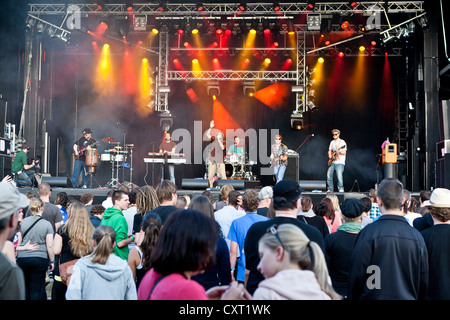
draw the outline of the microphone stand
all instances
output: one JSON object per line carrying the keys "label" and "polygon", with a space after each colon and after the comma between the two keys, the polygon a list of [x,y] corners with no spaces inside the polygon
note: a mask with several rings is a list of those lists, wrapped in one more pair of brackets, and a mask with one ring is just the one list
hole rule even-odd
{"label": "microphone stand", "polygon": [[314,136],[314,134],[311,134],[307,136],[304,140],[299,146],[300,147],[296,147],[298,148],[294,150],[297,152],[297,150],[299,150],[310,138]]}

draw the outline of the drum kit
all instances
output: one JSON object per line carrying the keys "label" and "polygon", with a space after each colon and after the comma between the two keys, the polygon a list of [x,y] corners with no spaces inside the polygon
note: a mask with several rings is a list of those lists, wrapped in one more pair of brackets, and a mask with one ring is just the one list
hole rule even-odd
{"label": "drum kit", "polygon": [[[106,185],[107,188],[119,188],[119,168],[130,168],[130,183],[132,180],[132,163],[134,144],[125,144],[124,147],[120,146],[120,142],[114,138],[110,137],[102,138],[102,141],[111,145],[115,145],[115,146],[107,148],[104,151],[100,156],[100,162],[109,162],[111,165],[111,178]],[[86,150],[86,165],[88,168],[88,172],[91,174],[95,172],[95,167],[97,167],[99,158],[97,149]],[[130,156],[130,163],[127,163],[128,153]]]}
{"label": "drum kit", "polygon": [[256,163],[248,160],[244,154],[233,154],[225,157],[225,171],[227,178],[232,179],[254,180],[252,168]]}

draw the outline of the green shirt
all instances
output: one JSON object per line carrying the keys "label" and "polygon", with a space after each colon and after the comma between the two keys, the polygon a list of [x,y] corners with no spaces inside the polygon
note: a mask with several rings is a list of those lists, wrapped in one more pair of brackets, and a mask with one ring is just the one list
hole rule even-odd
{"label": "green shirt", "polygon": [[27,155],[24,151],[20,151],[15,155],[13,164],[11,169],[13,173],[15,173],[24,169],[24,165],[28,164],[27,163]]}
{"label": "green shirt", "polygon": [[128,225],[126,220],[121,210],[111,207],[105,210],[101,221],[101,225],[107,225],[113,228],[115,232],[116,237],[115,238],[116,244],[114,248],[114,253],[119,257],[127,261],[128,261],[128,256],[129,252],[128,245],[120,248],[116,245],[123,240],[128,238]]}

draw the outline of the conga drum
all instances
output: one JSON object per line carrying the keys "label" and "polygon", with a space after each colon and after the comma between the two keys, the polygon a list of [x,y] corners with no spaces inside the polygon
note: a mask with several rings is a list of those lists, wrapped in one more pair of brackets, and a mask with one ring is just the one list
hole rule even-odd
{"label": "conga drum", "polygon": [[93,173],[98,165],[98,153],[97,149],[89,149],[91,150],[86,150],[85,157],[85,164],[88,168],[88,172],[91,173]]}

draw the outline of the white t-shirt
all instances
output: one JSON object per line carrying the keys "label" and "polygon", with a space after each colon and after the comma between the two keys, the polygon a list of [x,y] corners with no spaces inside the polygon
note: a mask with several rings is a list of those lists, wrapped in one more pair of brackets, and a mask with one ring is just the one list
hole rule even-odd
{"label": "white t-shirt", "polygon": [[[334,152],[339,149],[341,150],[339,151],[346,151],[347,149],[346,143],[343,139],[339,139],[337,140],[333,140],[330,142],[329,149],[330,150],[333,152]],[[342,155],[342,154],[337,156],[335,161],[333,162],[336,164],[344,164],[345,166],[346,156],[347,155]]]}

